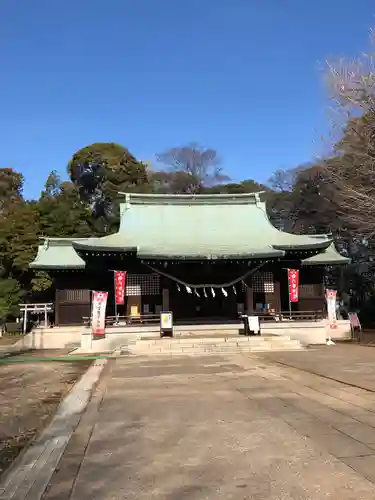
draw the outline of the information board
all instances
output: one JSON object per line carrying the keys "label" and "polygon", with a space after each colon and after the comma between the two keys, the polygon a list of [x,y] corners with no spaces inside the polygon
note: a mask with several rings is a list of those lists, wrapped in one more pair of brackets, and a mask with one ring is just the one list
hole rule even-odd
{"label": "information board", "polygon": [[173,334],[173,315],[171,311],[165,311],[160,313],[160,334],[161,336],[166,335],[172,336]]}

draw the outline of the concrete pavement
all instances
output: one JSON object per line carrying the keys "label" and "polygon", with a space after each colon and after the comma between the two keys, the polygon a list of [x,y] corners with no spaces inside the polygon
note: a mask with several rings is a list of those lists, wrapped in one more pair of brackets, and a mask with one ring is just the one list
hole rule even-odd
{"label": "concrete pavement", "polygon": [[275,363],[265,357],[245,356],[231,357],[132,358],[124,357],[113,361],[73,436],[43,498],[47,500],[121,500],[243,499],[298,500],[314,499],[369,500],[375,498],[375,393]]}

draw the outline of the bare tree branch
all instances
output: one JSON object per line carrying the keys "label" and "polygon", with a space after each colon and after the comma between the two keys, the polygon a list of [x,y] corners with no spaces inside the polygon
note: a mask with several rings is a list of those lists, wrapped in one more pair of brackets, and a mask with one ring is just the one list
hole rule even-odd
{"label": "bare tree branch", "polygon": [[172,148],[156,156],[158,161],[166,165],[174,171],[184,174],[185,184],[184,192],[194,193],[199,192],[205,186],[210,186],[217,183],[226,181],[230,179],[223,173],[217,153],[215,149],[204,148],[198,144],[193,143],[186,146]]}
{"label": "bare tree branch", "polygon": [[342,119],[342,132],[340,140],[334,145],[335,157],[324,162],[331,178],[340,195],[340,209],[346,222],[356,234],[372,239],[375,237],[375,54],[365,54],[353,61],[340,60],[334,63],[327,63],[327,80],[333,105]]}

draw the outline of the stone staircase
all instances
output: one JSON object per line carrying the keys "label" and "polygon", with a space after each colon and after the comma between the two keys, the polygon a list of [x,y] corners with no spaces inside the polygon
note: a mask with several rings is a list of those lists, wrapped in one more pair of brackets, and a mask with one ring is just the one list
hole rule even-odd
{"label": "stone staircase", "polygon": [[119,350],[122,355],[154,356],[157,355],[163,356],[182,355],[197,356],[216,355],[226,355],[239,354],[247,352],[281,351],[292,350],[300,350],[304,348],[298,340],[294,340],[287,336],[273,335],[275,336],[253,336],[209,337],[163,338],[153,339],[129,340],[126,345],[121,346]]}

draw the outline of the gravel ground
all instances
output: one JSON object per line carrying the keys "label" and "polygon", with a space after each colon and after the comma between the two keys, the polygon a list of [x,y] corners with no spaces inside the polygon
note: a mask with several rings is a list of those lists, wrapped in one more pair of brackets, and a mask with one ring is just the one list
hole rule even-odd
{"label": "gravel ground", "polygon": [[[55,411],[60,401],[71,388],[76,381],[87,369],[91,362],[86,360],[78,362],[39,362],[19,364],[0,365],[0,476],[24,447],[36,434],[42,430]],[[42,354],[34,352],[33,356]]]}

